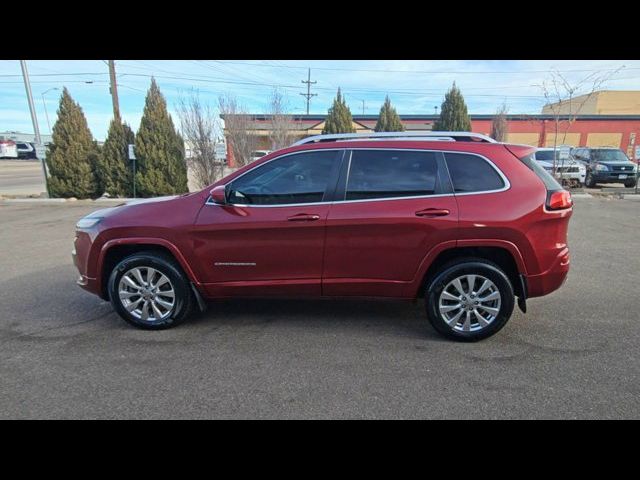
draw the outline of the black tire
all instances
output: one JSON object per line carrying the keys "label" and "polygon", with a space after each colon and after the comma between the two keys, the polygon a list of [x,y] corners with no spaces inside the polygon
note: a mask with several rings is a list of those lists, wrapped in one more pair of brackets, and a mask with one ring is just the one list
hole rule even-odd
{"label": "black tire", "polygon": [[637,180],[636,179],[632,179],[624,182],[624,186],[627,188],[634,188],[636,185]]}
{"label": "black tire", "polygon": [[595,188],[596,186],[596,184],[591,174],[592,173],[587,173],[585,180],[585,186],[589,188]]}
{"label": "black tire", "polygon": [[[513,287],[509,279],[499,266],[487,260],[478,258],[462,258],[444,265],[427,285],[425,293],[427,316],[432,326],[441,334],[449,338],[467,342],[480,340],[491,336],[503,328],[511,316],[514,308],[515,300]],[[455,329],[446,322],[439,310],[439,302],[442,292],[450,282],[463,275],[480,275],[491,281],[500,293],[500,304],[498,313],[489,324],[475,331],[460,331]]]}
{"label": "black tire", "polygon": [[[117,264],[111,273],[108,283],[108,293],[112,304],[117,313],[128,323],[138,328],[150,330],[160,330],[170,328],[183,322],[189,317],[195,305],[195,299],[191,289],[189,280],[175,260],[170,256],[155,252],[140,252],[127,257]],[[118,291],[119,285],[123,275],[135,267],[150,267],[158,271],[169,279],[175,295],[173,307],[165,318],[149,321],[138,318],[127,310],[120,299]]]}

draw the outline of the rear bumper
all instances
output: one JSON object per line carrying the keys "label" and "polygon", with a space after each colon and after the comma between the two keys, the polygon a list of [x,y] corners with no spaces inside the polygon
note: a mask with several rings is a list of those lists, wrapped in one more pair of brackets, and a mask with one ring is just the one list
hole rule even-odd
{"label": "rear bumper", "polygon": [[528,297],[537,297],[549,294],[561,287],[566,280],[570,265],[570,257],[568,248],[564,248],[558,255],[551,268],[541,274],[535,275],[530,275],[526,276],[527,287],[528,291]]}

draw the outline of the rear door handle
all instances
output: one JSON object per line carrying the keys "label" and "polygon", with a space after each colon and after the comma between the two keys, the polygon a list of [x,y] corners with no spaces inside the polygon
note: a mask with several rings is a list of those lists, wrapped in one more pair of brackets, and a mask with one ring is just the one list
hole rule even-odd
{"label": "rear door handle", "polygon": [[315,221],[320,219],[320,216],[316,214],[298,214],[287,218],[288,221]]}
{"label": "rear door handle", "polygon": [[420,210],[416,212],[415,213],[416,216],[423,217],[433,217],[446,216],[450,214],[450,211],[447,209],[429,208],[425,208],[427,209]]}

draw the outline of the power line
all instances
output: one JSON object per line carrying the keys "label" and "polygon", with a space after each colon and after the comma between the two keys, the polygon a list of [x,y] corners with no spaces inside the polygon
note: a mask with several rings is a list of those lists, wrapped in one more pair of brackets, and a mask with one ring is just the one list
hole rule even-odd
{"label": "power line", "polygon": [[[518,74],[541,73],[550,73],[554,71],[561,73],[596,72],[603,70],[603,68],[593,69],[582,69],[560,70],[551,69],[545,70],[529,70],[507,71],[470,71],[428,70],[424,71],[416,70],[402,70],[380,69],[363,69],[328,67],[314,67],[314,70],[333,71],[363,72],[378,73],[391,73],[414,74],[505,74]],[[285,65],[268,65],[248,62],[226,61],[223,63],[257,66],[261,67],[284,68],[303,69],[308,67]],[[624,70],[640,70],[640,66],[636,68],[629,68]]]}

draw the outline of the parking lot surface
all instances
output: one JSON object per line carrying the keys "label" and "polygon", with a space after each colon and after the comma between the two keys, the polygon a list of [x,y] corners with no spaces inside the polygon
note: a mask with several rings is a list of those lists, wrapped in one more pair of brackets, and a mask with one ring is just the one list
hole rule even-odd
{"label": "parking lot surface", "polygon": [[70,256],[75,221],[97,207],[78,204],[50,205],[0,204],[0,418],[552,418],[640,418],[640,312],[638,305],[640,201],[597,198],[577,199],[570,229],[572,268],[565,286],[550,296],[529,301],[527,315],[517,311],[505,328],[492,338],[473,344],[457,343],[440,338],[426,321],[423,303],[354,300],[241,300],[212,302],[206,313],[173,330],[154,332],[136,330],[123,323],[108,304],[78,288]]}

